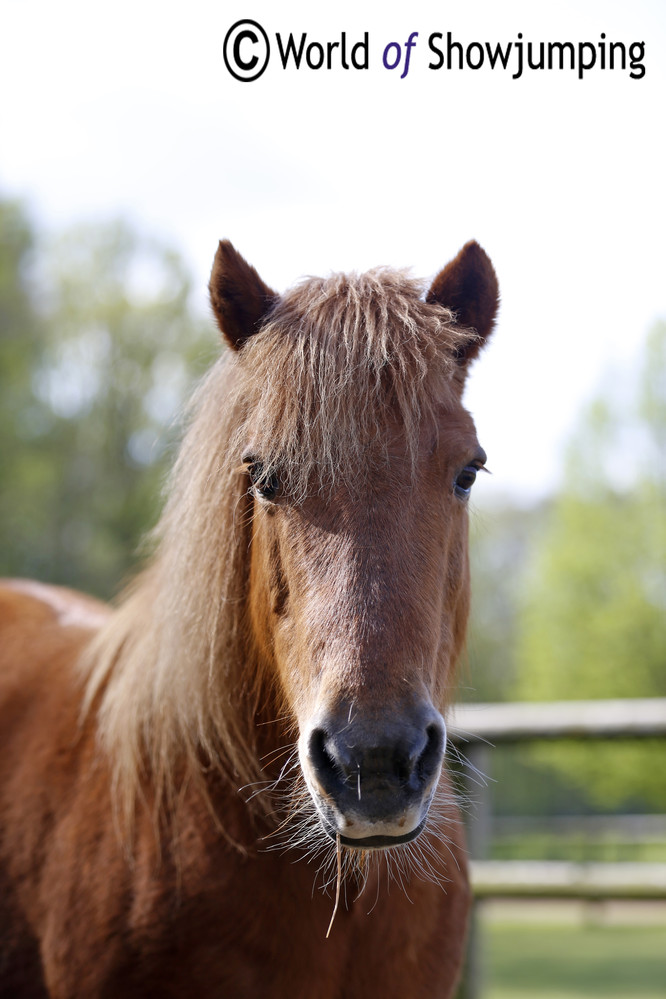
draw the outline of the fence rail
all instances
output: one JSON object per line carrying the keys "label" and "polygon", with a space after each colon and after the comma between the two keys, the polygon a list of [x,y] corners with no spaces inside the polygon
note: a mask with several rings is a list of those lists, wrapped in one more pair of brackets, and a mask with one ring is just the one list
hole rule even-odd
{"label": "fence rail", "polygon": [[666,899],[666,863],[630,862],[603,863],[599,862],[524,861],[480,861],[471,861],[471,879],[475,897],[479,899],[492,897],[515,898],[562,898],[592,900],[616,899],[633,900]]}
{"label": "fence rail", "polygon": [[449,737],[455,741],[469,743],[511,743],[539,739],[557,739],[642,738],[666,735],[666,698],[583,701],[570,701],[543,703],[522,702],[518,703],[457,705],[449,715]]}

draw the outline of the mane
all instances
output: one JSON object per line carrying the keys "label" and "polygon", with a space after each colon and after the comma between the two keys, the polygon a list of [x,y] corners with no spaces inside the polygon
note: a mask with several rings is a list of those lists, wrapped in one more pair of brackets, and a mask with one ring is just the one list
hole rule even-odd
{"label": "mane", "polygon": [[384,460],[389,437],[387,413],[402,426],[410,453],[415,454],[420,425],[437,407],[454,401],[457,345],[470,340],[470,330],[456,325],[452,313],[438,304],[424,302],[422,285],[402,272],[380,269],[359,276],[338,274],[325,279],[307,279],[277,300],[260,330],[238,351],[226,351],[199,387],[188,410],[186,433],[169,483],[164,511],[152,535],[153,555],[87,651],[83,664],[87,683],[85,708],[97,712],[99,737],[111,760],[118,809],[129,820],[148,773],[159,802],[176,800],[185,780],[202,780],[203,770],[213,768],[236,788],[262,779],[255,732],[257,715],[269,709],[270,679],[263,675],[252,643],[246,608],[250,501],[240,454],[249,444],[268,472],[276,472],[295,502],[314,489],[322,492],[340,483],[360,491],[377,462]]}

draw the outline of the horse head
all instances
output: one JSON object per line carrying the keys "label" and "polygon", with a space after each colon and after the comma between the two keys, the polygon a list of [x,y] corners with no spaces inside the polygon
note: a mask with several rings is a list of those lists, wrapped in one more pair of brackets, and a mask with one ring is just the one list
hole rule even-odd
{"label": "horse head", "polygon": [[219,245],[210,281],[211,303],[235,365],[235,394],[243,411],[234,459],[244,480],[251,530],[247,623],[252,648],[297,734],[300,767],[324,831],[348,848],[377,849],[411,841],[422,832],[441,773],[446,743],[445,711],[464,638],[469,606],[467,504],[474,479],[487,460],[461,398],[468,367],[491,333],[498,304],[498,284],[490,261],[478,244],[471,242],[438,274],[427,291],[401,272],[379,270],[363,275],[308,280],[282,296],[276,295],[227,241]]}

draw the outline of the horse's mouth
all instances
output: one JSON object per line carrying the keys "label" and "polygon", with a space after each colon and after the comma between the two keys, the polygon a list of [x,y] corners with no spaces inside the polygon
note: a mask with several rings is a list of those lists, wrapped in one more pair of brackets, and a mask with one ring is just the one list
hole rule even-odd
{"label": "horse's mouth", "polygon": [[416,839],[423,831],[427,820],[424,820],[408,833],[396,836],[384,835],[376,835],[358,838],[338,834],[329,823],[322,821],[323,828],[329,837],[337,843],[339,837],[339,843],[347,848],[363,851],[370,850],[381,850],[406,844]]}

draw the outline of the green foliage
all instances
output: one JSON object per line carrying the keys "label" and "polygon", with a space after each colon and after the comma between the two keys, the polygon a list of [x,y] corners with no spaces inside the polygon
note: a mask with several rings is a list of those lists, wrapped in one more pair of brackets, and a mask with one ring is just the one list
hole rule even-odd
{"label": "green foliage", "polygon": [[[666,324],[658,324],[648,339],[644,369],[637,396],[629,413],[623,413],[618,400],[598,401],[592,406],[579,426],[569,454],[566,481],[537,544],[519,622],[516,693],[520,699],[548,700],[666,696],[666,512],[665,410],[660,388],[666,378]],[[600,804],[630,807],[644,801],[655,807],[666,807],[663,745],[601,743],[592,745],[559,745],[534,749],[533,754],[578,785]]]}
{"label": "green foliage", "polygon": [[217,346],[214,332],[190,314],[188,277],[177,253],[136,234],[124,222],[76,229],[46,247],[37,242],[21,207],[0,202],[0,413],[3,456],[0,495],[0,574],[25,575],[78,587],[108,598],[128,574],[140,536],[155,520],[173,422],[195,374],[202,371]]}
{"label": "green foliage", "polygon": [[459,699],[468,702],[492,702],[510,699],[515,680],[516,645],[518,640],[517,608],[522,596],[529,553],[548,515],[548,507],[540,504],[530,509],[518,509],[511,506],[471,511],[470,556],[472,580],[472,605],[467,647],[467,659],[461,672]]}
{"label": "green foliage", "polygon": [[659,541],[658,511],[650,495],[631,497],[608,494],[603,502],[589,502],[574,496],[563,496],[555,509],[525,613],[521,658],[524,668],[521,690],[533,699],[627,697],[666,695],[666,672],[664,665],[666,634],[663,604],[657,599],[664,554]]}

